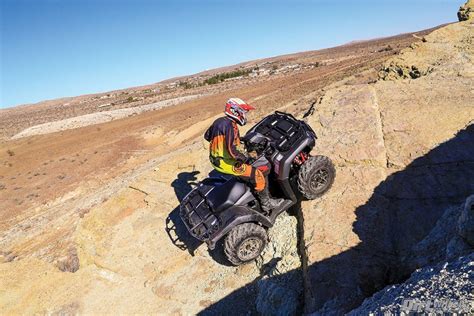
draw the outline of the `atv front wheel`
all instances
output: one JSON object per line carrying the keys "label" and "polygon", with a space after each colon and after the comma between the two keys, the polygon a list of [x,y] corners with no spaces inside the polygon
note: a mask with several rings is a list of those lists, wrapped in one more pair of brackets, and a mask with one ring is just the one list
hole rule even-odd
{"label": "atv front wheel", "polygon": [[265,229],[258,225],[251,223],[244,223],[233,228],[226,237],[224,244],[224,251],[229,261],[236,266],[253,260],[257,258],[266,246],[267,240],[267,234]]}
{"label": "atv front wheel", "polygon": [[307,199],[311,200],[321,196],[331,188],[335,178],[335,169],[331,160],[325,156],[315,156],[309,158],[300,168],[297,181],[300,193]]}

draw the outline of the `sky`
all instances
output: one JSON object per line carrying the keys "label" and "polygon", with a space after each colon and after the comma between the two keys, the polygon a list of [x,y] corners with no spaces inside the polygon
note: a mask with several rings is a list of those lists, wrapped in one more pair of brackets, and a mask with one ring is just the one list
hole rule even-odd
{"label": "sky", "polygon": [[456,21],[456,13],[463,0],[340,0],[336,1],[324,0],[240,0],[176,0],[172,1],[124,0],[0,0],[0,108],[62,97],[101,92],[153,83],[169,78],[254,59],[335,46],[355,40],[369,39],[425,29],[441,24]]}

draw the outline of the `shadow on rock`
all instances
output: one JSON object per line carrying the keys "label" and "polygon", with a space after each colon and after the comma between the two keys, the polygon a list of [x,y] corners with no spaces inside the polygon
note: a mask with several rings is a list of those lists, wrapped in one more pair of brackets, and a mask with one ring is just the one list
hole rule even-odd
{"label": "shadow on rock", "polygon": [[[302,315],[301,304],[302,297],[292,288],[291,283],[297,280],[301,280],[301,270],[293,270],[280,275],[274,266],[280,260],[276,258],[264,266],[261,271],[261,276],[249,283],[244,287],[233,292],[221,300],[215,303],[198,313],[198,315],[298,315]],[[273,272],[268,270],[273,268]]]}
{"label": "shadow on rock", "polygon": [[190,172],[182,172],[177,175],[177,177],[171,184],[179,201],[180,201],[193,189],[194,188],[192,187],[197,185],[197,177],[200,173],[200,171],[194,171]]}
{"label": "shadow on rock", "polygon": [[[202,242],[194,238],[189,232],[179,216],[179,205],[169,214],[166,220],[166,231],[170,239],[176,247],[184,251],[187,250],[193,257],[195,251],[202,243]],[[188,193],[198,184],[197,177],[200,173],[200,171],[194,171],[190,172],[182,172],[178,174],[176,179],[171,184],[180,203]],[[209,250],[210,256],[217,262],[224,265],[231,266],[230,262],[226,258],[222,250],[222,239],[214,250]],[[228,175],[212,170],[207,177],[212,178],[223,178],[227,179],[233,176]]]}
{"label": "shadow on rock", "polygon": [[[175,246],[184,251],[187,251],[194,256],[194,252],[202,243],[190,235],[190,234],[179,216],[179,205],[170,213],[166,219],[166,231],[170,239]],[[171,184],[179,201],[180,202],[193,188],[193,186],[197,185],[197,175],[201,173],[198,171],[193,171],[191,172],[182,172],[178,174],[176,179]]]}
{"label": "shadow on rock", "polygon": [[[356,208],[356,220],[353,225],[353,230],[361,241],[358,245],[330,258],[314,263],[307,267],[305,278],[305,312],[320,314],[343,314],[359,306],[365,298],[380,290],[387,285],[404,281],[417,267],[411,257],[415,246],[421,242],[431,232],[448,209],[463,203],[469,195],[474,193],[474,125],[470,125],[457,133],[455,137],[439,145],[423,156],[415,160],[403,170],[393,173],[378,185],[367,203]],[[286,297],[269,293],[262,302],[261,289],[272,288],[271,284],[277,283],[280,278],[295,276],[295,270],[284,274],[259,280],[258,288],[252,299],[257,305],[258,312],[271,314],[273,306],[280,306]],[[255,291],[253,283],[234,292],[206,309],[201,314],[217,314],[221,311],[230,310],[247,291]],[[433,264],[447,259],[446,250],[434,247],[426,261]],[[239,309],[231,314],[241,314],[247,312]]]}
{"label": "shadow on rock", "polygon": [[227,258],[224,252],[224,237],[217,242],[217,243],[214,249],[213,250],[209,249],[208,248],[208,252],[212,259],[218,263],[225,266],[233,266]]}

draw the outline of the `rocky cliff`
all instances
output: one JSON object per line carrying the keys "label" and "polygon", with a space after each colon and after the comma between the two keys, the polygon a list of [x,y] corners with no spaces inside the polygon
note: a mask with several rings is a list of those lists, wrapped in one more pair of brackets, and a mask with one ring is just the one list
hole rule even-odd
{"label": "rocky cliff", "polygon": [[474,309],[474,256],[473,252],[474,242],[473,224],[474,220],[474,194],[461,205],[448,208],[440,218],[434,227],[425,238],[415,245],[408,254],[402,258],[402,262],[409,271],[415,271],[408,280],[400,284],[388,286],[370,298],[366,299],[362,305],[350,313],[356,315],[373,313],[375,314],[389,312],[395,314],[414,312],[435,313],[472,313]]}
{"label": "rocky cliff", "polygon": [[389,284],[403,281],[417,268],[456,258],[460,255],[472,252],[472,245],[458,242],[459,234],[455,234],[457,222],[445,211],[460,204],[474,191],[474,73],[474,25],[466,22],[446,26],[428,35],[423,42],[412,46],[387,62],[380,73],[380,80],[374,84],[357,85],[342,83],[327,91],[309,121],[320,133],[319,152],[334,158],[338,176],[333,189],[322,199],[301,204],[306,256],[304,266],[306,312],[318,314],[347,312],[361,304],[364,299]]}
{"label": "rocky cliff", "polygon": [[349,315],[380,315],[384,314],[399,315],[403,313],[407,315],[415,313],[439,315],[446,314],[472,314],[474,311],[473,283],[474,275],[474,270],[473,266],[474,256],[472,253],[467,256],[457,258],[449,262],[439,264],[425,267],[414,272],[408,280],[401,284],[389,286],[384,289],[365,301],[360,307],[350,312]]}

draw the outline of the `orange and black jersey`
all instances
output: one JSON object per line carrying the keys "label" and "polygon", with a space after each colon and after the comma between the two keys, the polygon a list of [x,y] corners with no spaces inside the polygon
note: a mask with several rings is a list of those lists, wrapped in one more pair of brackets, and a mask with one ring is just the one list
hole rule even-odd
{"label": "orange and black jersey", "polygon": [[214,121],[214,122],[206,132],[204,136],[206,140],[210,142],[210,155],[215,158],[222,158],[226,160],[231,159],[236,160],[245,161],[246,157],[237,148],[240,144],[240,136],[237,124],[231,119],[227,117],[221,117]]}

